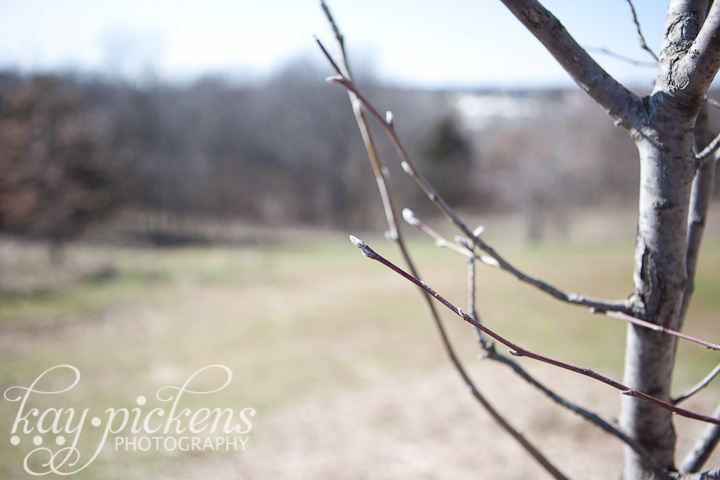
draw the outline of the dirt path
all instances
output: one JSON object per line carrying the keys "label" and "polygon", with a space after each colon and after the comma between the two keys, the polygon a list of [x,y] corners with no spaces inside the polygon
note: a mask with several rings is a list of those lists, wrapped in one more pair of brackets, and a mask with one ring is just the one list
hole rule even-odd
{"label": "dirt path", "polygon": [[[345,480],[368,479],[452,479],[503,478],[508,479],[551,478],[499,428],[463,389],[455,373],[447,367],[425,374],[383,379],[362,390],[339,392],[326,397],[303,398],[289,406],[257,418],[253,435],[245,452],[230,456],[201,456],[167,463],[163,478],[190,479],[211,475],[218,479],[326,479]],[[526,432],[571,477],[590,479],[616,478],[622,451],[617,443],[596,429],[589,429],[574,415],[562,412],[526,387],[505,389],[501,386],[508,378],[508,371],[500,366],[482,367],[483,380],[499,390],[493,392],[494,403],[505,412],[516,411],[511,420]],[[590,383],[585,390],[574,390],[570,396],[588,401],[607,400],[608,405],[599,405],[600,411],[613,411],[617,397],[606,390],[598,396],[598,389]],[[539,375],[552,376],[552,372],[541,368]],[[576,379],[566,379],[568,385],[577,384]]]}

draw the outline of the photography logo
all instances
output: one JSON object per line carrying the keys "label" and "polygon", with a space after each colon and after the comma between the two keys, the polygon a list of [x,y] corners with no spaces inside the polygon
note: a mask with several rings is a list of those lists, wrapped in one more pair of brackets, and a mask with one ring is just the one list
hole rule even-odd
{"label": "photography logo", "polygon": [[[74,474],[88,467],[106,447],[119,452],[143,451],[174,452],[201,451],[244,451],[252,429],[252,418],[256,413],[253,408],[191,408],[186,405],[212,405],[212,395],[226,388],[232,380],[232,372],[228,367],[220,365],[206,366],[195,372],[180,386],[163,386],[156,391],[152,403],[143,394],[136,397],[134,407],[95,409],[69,407],[63,404],[63,394],[73,389],[80,382],[80,371],[72,365],[57,365],[43,372],[28,386],[11,386],[4,391],[4,400],[17,403],[17,410],[9,435],[10,448],[24,449],[23,469],[30,475],[40,476],[52,473],[65,476]],[[212,384],[220,386],[197,388],[193,384]],[[48,405],[52,407],[37,407],[38,404]]]}

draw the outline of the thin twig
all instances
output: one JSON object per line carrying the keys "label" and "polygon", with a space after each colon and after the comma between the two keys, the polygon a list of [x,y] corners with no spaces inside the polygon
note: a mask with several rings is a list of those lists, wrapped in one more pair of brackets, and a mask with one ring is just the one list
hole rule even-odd
{"label": "thin twig", "polygon": [[[479,260],[480,262],[497,267],[498,263],[492,258],[478,255],[472,250],[474,246],[472,244],[468,245],[459,245],[446,239],[441,235],[417,217],[415,213],[410,208],[404,208],[402,212],[403,219],[410,225],[416,228],[434,240],[436,246],[449,249],[467,258]],[[485,227],[478,227],[473,233],[480,236]]]}
{"label": "thin twig", "polygon": [[604,47],[596,47],[584,45],[585,50],[591,50],[599,52],[616,59],[632,65],[643,67],[657,67],[657,62],[642,61],[634,59],[618,53],[612,51]]}
{"label": "thin twig", "polygon": [[694,386],[682,394],[675,398],[671,400],[672,405],[676,405],[689,398],[703,389],[709,385],[720,372],[720,362],[714,369],[699,382]]}
{"label": "thin twig", "polygon": [[342,60],[347,68],[347,57],[345,49],[344,38],[329,8],[324,0],[320,0],[320,5],[327,19],[329,24],[332,29],[341,51]]}
{"label": "thin twig", "polygon": [[717,150],[720,146],[720,133],[718,133],[708,145],[700,152],[695,155],[696,161],[698,168],[702,166]]}
{"label": "thin twig", "polygon": [[671,329],[627,315],[621,312],[605,311],[596,312],[614,318],[618,319],[658,332],[670,335],[692,342],[705,346],[708,350],[720,351],[720,345],[715,344]]}
{"label": "thin twig", "polygon": [[658,57],[653,50],[649,48],[647,44],[644,36],[642,32],[640,23],[637,14],[636,10],[633,4],[632,0],[626,0],[631,10],[634,24],[635,24],[638,38],[640,40],[640,44],[641,48],[649,53],[654,59],[656,66],[659,61]]}
{"label": "thin twig", "polygon": [[710,97],[707,95],[705,95],[705,101],[710,105],[717,108],[720,108],[720,101],[713,99],[715,98]]}
{"label": "thin twig", "polygon": [[[472,244],[467,244],[465,249],[473,255],[467,258],[468,272],[468,282],[467,286],[468,304],[470,315],[471,315],[480,322],[480,318],[477,309],[477,303],[476,260],[473,252],[469,250],[472,246]],[[482,349],[486,352],[486,356],[491,357],[496,355],[494,344],[481,330],[476,327],[474,327],[477,340]]]}
{"label": "thin twig", "polygon": [[[679,471],[683,473],[691,473],[699,471],[709,458],[720,441],[720,426],[714,425],[707,425],[703,432],[681,464]],[[713,413],[713,417],[720,418],[720,405],[718,405]]]}
{"label": "thin twig", "polygon": [[645,393],[634,390],[629,387],[587,368],[580,367],[532,352],[510,341],[483,325],[454,305],[422,281],[414,277],[376,252],[364,242],[353,236],[350,236],[352,243],[361,250],[365,256],[379,262],[429,293],[432,297],[468,323],[477,327],[484,333],[510,348],[510,353],[515,356],[526,357],[586,376],[606,384],[620,391],[624,395],[637,398],[684,417],[713,424],[720,425],[720,419],[682,409]]}

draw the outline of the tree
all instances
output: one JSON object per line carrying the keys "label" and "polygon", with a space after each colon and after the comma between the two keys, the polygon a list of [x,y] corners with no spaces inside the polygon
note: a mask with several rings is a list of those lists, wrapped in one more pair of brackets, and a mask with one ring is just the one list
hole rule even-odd
{"label": "tree", "polygon": [[118,203],[115,181],[114,159],[94,132],[90,131],[90,114],[83,104],[81,89],[54,76],[38,76],[11,91],[3,103],[0,113],[0,225],[0,231],[47,237],[52,240],[53,258],[57,259],[63,242],[80,233],[91,223],[98,220],[111,211]]}
{"label": "tree", "polygon": [[433,127],[422,153],[422,158],[426,161],[424,166],[430,180],[443,195],[450,204],[455,206],[467,199],[472,188],[469,172],[472,167],[470,146],[453,117],[447,116],[440,118]]}
{"label": "tree", "polygon": [[[381,262],[420,287],[451,359],[478,400],[493,412],[455,357],[431,302],[436,300],[476,327],[486,351],[495,352],[489,337],[510,347],[518,355],[532,358],[593,377],[623,392],[619,430],[611,432],[626,444],[622,479],[631,480],[646,478],[678,478],[699,470],[718,439],[720,420],[679,409],[678,400],[669,398],[678,331],[682,328],[693,292],[693,281],[706,217],[713,188],[720,136],[713,138],[707,123],[706,94],[720,66],[720,4],[710,0],[670,0],[661,54],[658,59],[658,75],[651,94],[640,97],[611,77],[573,38],[554,15],[535,0],[501,0],[555,58],[581,88],[607,112],[616,124],[627,129],[637,148],[641,172],[633,290],[626,300],[608,301],[567,293],[520,271],[483,240],[480,231],[471,231],[417,168],[397,134],[392,114],[382,115],[354,85],[345,58],[344,41],[326,6],[322,4],[336,35],[342,53],[336,63],[321,45],[337,74],[327,80],[346,87],[376,173],[389,224],[389,237],[395,240],[407,264],[407,272],[391,264],[363,242],[353,237],[353,242],[370,258]],[[595,312],[628,320],[623,383],[602,377],[596,373],[534,354],[482,326],[474,310],[468,315],[437,294],[418,277],[395,220],[397,214],[367,124],[368,114],[378,120],[396,147],[405,171],[414,178],[441,212],[459,229],[465,238],[454,244],[441,238],[410,211],[404,211],[405,220],[436,238],[438,244],[451,247],[470,258],[495,266],[565,302],[589,307]],[[711,422],[716,436],[692,453],[678,469],[675,462],[675,434],[672,418],[673,413]],[[553,476],[565,478],[541,453],[507,424],[508,429]],[[720,478],[719,469],[701,478]],[[612,427],[600,424],[608,432]]]}

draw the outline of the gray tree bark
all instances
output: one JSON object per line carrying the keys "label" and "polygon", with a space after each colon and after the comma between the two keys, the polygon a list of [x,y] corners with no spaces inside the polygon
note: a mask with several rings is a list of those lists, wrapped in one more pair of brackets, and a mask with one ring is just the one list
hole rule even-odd
{"label": "gray tree bark", "polygon": [[[535,0],[501,0],[545,46],[576,82],[632,135],[639,152],[641,175],[634,274],[633,307],[638,317],[672,329],[680,329],[690,292],[688,266],[693,274],[695,265],[688,265],[689,249],[689,215],[694,181],[699,168],[693,149],[695,123],[706,93],[720,66],[720,3],[706,0],[670,0],[657,81],[651,96],[639,98],[614,80],[575,41],[554,16]],[[630,325],[627,332],[624,384],[665,401],[669,400],[675,353],[675,338]],[[655,459],[671,470],[675,470],[675,433],[670,412],[631,397],[624,397],[621,402],[620,424],[624,432],[644,446]],[[653,478],[654,472],[631,449],[626,448],[623,475],[624,480]]]}

